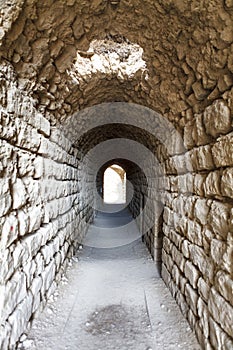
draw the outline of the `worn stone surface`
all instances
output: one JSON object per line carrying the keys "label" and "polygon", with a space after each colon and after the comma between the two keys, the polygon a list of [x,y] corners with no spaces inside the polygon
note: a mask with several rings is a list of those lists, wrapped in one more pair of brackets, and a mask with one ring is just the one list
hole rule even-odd
{"label": "worn stone surface", "polygon": [[[233,259],[232,236],[233,96],[232,1],[157,1],[147,0],[142,3],[138,0],[120,1],[114,6],[108,1],[70,1],[54,2],[14,0],[0,3],[0,184],[0,278],[3,297],[0,302],[2,308],[0,346],[3,350],[14,347],[31,317],[52,292],[76,246],[86,232],[87,224],[92,217],[93,189],[93,174],[90,170],[88,161],[81,163],[87,152],[102,142],[115,138],[128,138],[137,141],[153,152],[161,167],[144,159],[142,169],[148,169],[146,174],[128,161],[122,162],[134,187],[134,196],[130,206],[135,218],[141,212],[143,200],[163,202],[163,214],[154,203],[137,221],[138,225],[147,225],[158,211],[158,217],[145,233],[145,241],[155,259],[162,265],[162,276],[205,349],[232,348],[231,320]],[[96,113],[87,108],[102,102],[132,102],[151,108],[163,116],[153,124],[148,114],[141,114],[137,129],[128,122],[116,126],[106,112],[97,118]],[[179,138],[162,120],[169,120],[179,133]],[[168,141],[175,135],[176,140],[171,148]],[[21,295],[15,287],[17,284],[22,287]],[[79,110],[86,111],[83,115],[75,116]]]}

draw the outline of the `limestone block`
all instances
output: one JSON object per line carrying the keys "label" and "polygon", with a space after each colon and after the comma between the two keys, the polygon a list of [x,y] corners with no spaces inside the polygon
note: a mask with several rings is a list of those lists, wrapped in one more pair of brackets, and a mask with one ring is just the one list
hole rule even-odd
{"label": "limestone block", "polygon": [[17,178],[15,184],[14,182],[12,186],[13,204],[13,209],[18,209],[20,208],[26,203],[27,199],[27,195],[25,187],[23,182],[21,179]]}
{"label": "limestone block", "polygon": [[184,127],[184,144],[185,148],[190,149],[194,147],[195,145],[195,141],[193,137],[193,131],[195,122],[194,118],[193,120],[188,122]]}
{"label": "limestone block", "polygon": [[0,348],[3,350],[8,350],[9,348],[9,344],[11,333],[11,327],[9,323],[7,322],[6,322],[0,326],[0,332],[1,336],[0,341]]}
{"label": "limestone block", "polygon": [[205,180],[204,187],[204,191],[206,196],[221,196],[221,191],[220,187],[221,175],[219,171],[213,171],[215,172],[210,172],[207,176]]}
{"label": "limestone block", "polygon": [[198,315],[197,311],[197,307],[198,297],[199,299],[197,292],[188,284],[186,284],[185,290],[185,294],[186,300],[191,309],[196,316]]}
{"label": "limestone block", "polygon": [[215,277],[215,285],[218,290],[218,291],[225,299],[231,303],[233,302],[232,298],[233,294],[233,282],[231,276],[225,272],[220,270],[221,271],[218,271]]}
{"label": "limestone block", "polygon": [[21,304],[19,304],[15,311],[11,314],[8,320],[12,328],[12,330],[10,342],[10,346],[13,347],[26,328],[28,322],[32,314],[32,308],[33,298],[31,294],[32,293],[28,293],[26,298],[25,298]]}
{"label": "limestone block", "polygon": [[51,261],[49,265],[46,266],[44,271],[43,271],[41,275],[43,282],[42,291],[41,289],[42,295],[45,295],[46,291],[49,289],[53,282],[55,277],[55,265],[54,261]]}
{"label": "limestone block", "polygon": [[188,221],[186,217],[184,216],[181,217],[175,214],[174,217],[174,224],[175,230],[183,236],[186,236],[187,232],[187,225]]}
{"label": "limestone block", "polygon": [[212,240],[215,236],[215,235],[211,228],[208,228],[208,226],[204,226],[203,229],[203,247],[205,251],[206,251],[208,255],[210,251],[210,244]]}
{"label": "limestone block", "polygon": [[194,168],[191,157],[191,151],[187,151],[189,152],[186,152],[184,156],[185,158],[185,166],[187,170],[187,172],[191,172],[190,173],[194,171]]}
{"label": "limestone block", "polygon": [[213,283],[214,267],[214,265],[212,259],[205,253],[204,249],[196,245],[192,244],[190,246],[190,253],[191,261],[196,265],[206,281],[211,281],[209,282]]}
{"label": "limestone block", "polygon": [[48,265],[48,264],[55,254],[55,253],[59,251],[59,238],[57,237],[53,240],[55,241],[50,242],[44,246],[41,250],[41,252],[42,254],[46,265]]}
{"label": "limestone block", "polygon": [[183,198],[184,202],[184,205],[185,215],[192,219],[193,219],[194,208],[196,200],[196,196],[195,198],[192,194],[191,194],[187,195],[187,196]]}
{"label": "limestone block", "polygon": [[217,141],[213,146],[212,148],[212,152],[214,164],[218,167],[233,166],[233,133],[230,133],[230,134],[220,137]]}
{"label": "limestone block", "polygon": [[29,221],[29,232],[32,232],[38,229],[40,226],[42,222],[44,216],[44,212],[41,205],[31,207],[28,211]]}
{"label": "limestone block", "polygon": [[178,191],[181,193],[192,193],[193,191],[193,186],[194,178],[193,174],[187,173],[189,174],[181,175],[178,178]]}
{"label": "limestone block", "polygon": [[4,169],[6,177],[8,174],[11,178],[13,182],[16,174],[15,168],[16,164],[15,159],[15,155],[13,151],[13,147],[6,142],[7,141],[0,140],[0,161],[1,159],[0,165],[0,169],[1,173]]}
{"label": "limestone block", "polygon": [[173,245],[172,247],[171,254],[173,260],[182,272],[184,271],[184,267],[186,262],[186,260],[183,256],[181,252]]}
{"label": "limestone block", "polygon": [[33,121],[34,125],[34,127],[44,135],[48,137],[50,136],[50,123],[42,114],[36,113]]}
{"label": "limestone block", "polygon": [[211,146],[209,145],[205,145],[207,146],[201,146],[196,150],[197,162],[197,169],[199,170],[203,170],[214,169],[213,157],[211,151]]}
{"label": "limestone block", "polygon": [[56,274],[59,270],[61,265],[61,256],[60,252],[57,252],[54,257],[55,262],[56,266]]}
{"label": "limestone block", "polygon": [[201,276],[198,280],[197,286],[198,290],[198,292],[204,301],[208,302],[210,290],[210,287],[202,277]]}
{"label": "limestone block", "polygon": [[48,223],[52,219],[56,219],[58,217],[59,213],[59,209],[60,201],[56,199],[45,204],[45,212],[44,223]]}
{"label": "limestone block", "polygon": [[41,157],[42,160],[43,158],[43,163],[44,169],[43,173],[44,177],[54,177],[56,173],[57,178],[59,179],[59,175],[61,175],[62,169],[62,167],[60,167],[60,170],[57,163],[51,159],[49,159]]}
{"label": "limestone block", "polygon": [[[3,286],[13,273],[14,271],[14,265],[13,260],[10,253],[9,249],[3,249],[5,250],[1,251],[1,256],[0,275],[0,285],[2,285]],[[1,300],[3,299],[0,299],[0,311],[1,309]],[[1,291],[1,286],[0,288],[0,293]]]}
{"label": "limestone block", "polygon": [[80,18],[77,18],[73,24],[72,27],[74,35],[74,36],[77,40],[81,38],[85,33],[84,27],[82,22],[81,22]]}
{"label": "limestone block", "polygon": [[23,244],[25,250],[28,251],[30,258],[34,257],[40,249],[41,247],[41,243],[42,239],[40,235],[37,230],[37,232],[28,236],[24,236],[22,240],[22,244]]}
{"label": "limestone block", "polygon": [[227,302],[226,302],[224,298],[220,296],[220,295],[212,286],[210,293],[210,295],[208,303],[208,307],[211,315],[212,315],[213,319],[220,323],[222,328],[229,336],[233,338],[233,330],[232,326],[233,322],[232,316],[233,318],[233,307]]}
{"label": "limestone block", "polygon": [[166,222],[168,226],[174,227],[174,215],[172,211],[167,207],[164,208],[163,218],[165,222]]}
{"label": "limestone block", "polygon": [[221,266],[222,264],[223,255],[224,255],[227,249],[227,245],[226,242],[217,239],[213,239],[211,242],[211,255],[213,259],[216,263],[217,264]]}
{"label": "limestone block", "polygon": [[230,72],[229,72],[226,74],[220,75],[218,81],[218,86],[217,84],[219,91],[223,92],[232,87],[233,81],[232,77],[232,73]]}
{"label": "limestone block", "polygon": [[179,282],[181,273],[178,267],[174,264],[174,265],[171,272],[172,277],[177,286],[179,286]]}
{"label": "limestone block", "polygon": [[[48,290],[46,294],[46,298],[48,298],[48,299],[53,296],[56,291],[57,287],[57,282],[58,281],[54,280]],[[66,270],[69,264],[69,260],[67,260],[67,266],[65,266],[65,268]],[[59,279],[58,280],[59,282]]]}
{"label": "limestone block", "polygon": [[15,143],[16,139],[16,126],[12,117],[6,114],[2,111],[0,111],[0,134],[3,139],[7,140],[12,143]]}
{"label": "limestone block", "polygon": [[13,312],[17,305],[25,298],[27,294],[26,283],[26,277],[24,273],[20,272],[16,272],[8,283],[6,284],[4,294],[2,295],[3,301],[2,319],[7,319],[9,315]]}
{"label": "limestone block", "polygon": [[40,190],[40,186],[39,181],[33,179],[28,177],[24,177],[26,178],[23,178],[23,182],[26,189],[28,201],[30,202],[30,205],[37,205],[41,203]]}
{"label": "limestone block", "polygon": [[72,45],[68,45],[59,57],[56,59],[55,64],[57,68],[60,73],[64,73],[67,68],[69,68],[70,65],[76,56],[77,54],[75,47]]}
{"label": "limestone block", "polygon": [[12,203],[12,199],[9,186],[9,179],[5,178],[0,178],[0,217],[6,215],[10,208]]}
{"label": "limestone block", "polygon": [[205,109],[203,118],[206,130],[209,135],[211,135],[216,138],[217,137],[222,134],[225,134],[231,131],[231,115],[230,110],[225,101],[221,100],[216,100],[213,104],[209,106]]}
{"label": "limestone block", "polygon": [[233,240],[232,231],[230,231],[227,236],[227,247],[226,251],[223,256],[222,265],[224,269],[232,275],[233,271]]}
{"label": "limestone block", "polygon": [[198,311],[198,315],[200,319],[200,323],[199,324],[201,327],[203,331],[205,338],[208,338],[209,336],[209,314],[207,306],[207,304],[200,298],[199,297],[197,307]]}
{"label": "limestone block", "polygon": [[209,319],[210,331],[210,339],[212,346],[213,344],[214,349],[218,349],[231,350],[233,347],[233,342],[231,338],[224,332],[218,324],[218,320],[217,319],[215,323],[211,316]]}
{"label": "limestone block", "polygon": [[165,264],[168,271],[172,271],[173,263],[174,265],[172,258],[171,259],[170,254],[169,256],[163,248],[162,253],[162,262]]}
{"label": "limestone block", "polygon": [[168,229],[168,233],[169,237],[179,250],[180,249],[181,249],[183,241],[184,241],[184,238],[176,232],[170,229]]}
{"label": "limestone block", "polygon": [[30,286],[32,282],[34,274],[35,274],[36,270],[36,264],[34,260],[29,260],[28,262],[23,265],[23,270],[26,276],[27,280],[27,286]]}
{"label": "limestone block", "polygon": [[221,192],[223,196],[227,196],[228,197],[233,198],[233,168],[229,168],[225,170],[224,170],[221,177]]}
{"label": "limestone block", "polygon": [[41,138],[36,129],[33,128],[29,125],[21,120],[20,121],[17,117],[15,121],[15,122],[17,129],[17,145],[20,147],[33,151],[37,151],[39,147]]}
{"label": "limestone block", "polygon": [[164,237],[163,242],[163,249],[169,254],[171,253],[172,245],[171,241],[166,237]]}
{"label": "limestone block", "polygon": [[180,275],[180,279],[179,283],[180,291],[184,296],[185,293],[185,289],[187,283],[188,285],[188,281],[187,278],[186,278],[182,275]]}
{"label": "limestone block", "polygon": [[189,249],[190,243],[188,240],[184,239],[183,241],[181,250],[185,258],[189,259],[190,257],[190,253]]}
{"label": "limestone block", "polygon": [[26,210],[21,209],[23,210],[19,210],[17,216],[18,216],[19,226],[19,232],[20,236],[24,236],[25,234],[29,232],[29,217],[26,211]]}
{"label": "limestone block", "polygon": [[207,219],[209,214],[211,202],[212,201],[208,201],[204,199],[198,198],[195,204],[194,213],[195,218],[203,225],[206,225],[207,223]]}
{"label": "limestone block", "polygon": [[198,288],[197,287],[198,280],[200,276],[200,274],[196,267],[189,261],[186,261],[185,265],[184,270],[185,275],[189,281],[189,282],[194,289]]}
{"label": "limestone block", "polygon": [[33,174],[34,170],[33,164],[33,160],[34,156],[33,156],[28,152],[20,150],[17,151],[18,162],[18,166],[17,164],[18,169],[18,173],[20,177],[26,176],[24,175],[30,176]]}
{"label": "limestone block", "polygon": [[194,115],[195,119],[194,128],[192,134],[193,140],[194,138],[195,145],[199,145],[197,146],[204,145],[210,143],[212,138],[208,135],[206,134],[203,122],[202,114],[196,114]]}
{"label": "limestone block", "polygon": [[38,151],[39,154],[45,156],[43,157],[51,158],[49,157],[53,158],[53,145],[47,138],[43,137],[41,137],[41,140],[40,145]]}
{"label": "limestone block", "polygon": [[185,202],[184,198],[187,198],[182,195],[184,194],[182,194],[178,196],[173,199],[172,196],[169,200],[169,203],[172,203],[173,208],[176,213],[179,213],[179,215],[184,216],[185,214],[184,205],[185,207]]}
{"label": "limestone block", "polygon": [[194,193],[200,196],[203,196],[204,194],[204,184],[206,176],[205,174],[195,174],[194,177]]}
{"label": "limestone block", "polygon": [[205,90],[202,85],[200,81],[196,81],[192,86],[193,91],[197,100],[200,101],[201,101],[206,98],[206,97],[209,93],[208,90]]}
{"label": "limestone block", "polygon": [[211,228],[212,226],[213,231],[218,234],[224,238],[226,238],[229,228],[229,223],[231,206],[217,201],[213,201],[211,205],[208,221],[209,224]]}
{"label": "limestone block", "polygon": [[36,267],[36,271],[37,275],[40,275],[44,269],[44,262],[43,257],[41,253],[38,253],[35,258]]}
{"label": "limestone block", "polygon": [[42,285],[42,279],[39,275],[38,277],[34,278],[31,284],[30,288],[31,292],[34,297],[38,294],[40,294],[40,292]]}
{"label": "limestone block", "polygon": [[200,246],[202,246],[203,242],[202,232],[202,228],[200,224],[196,221],[188,220],[187,233],[187,237],[190,242],[196,244]]}
{"label": "limestone block", "polygon": [[14,213],[10,214],[5,218],[3,223],[2,225],[0,247],[2,249],[9,247],[12,242],[17,239],[18,235],[18,220],[16,216],[15,216]]}
{"label": "limestone block", "polygon": [[39,179],[43,176],[44,172],[44,161],[42,157],[38,156],[34,159],[33,163],[34,169],[34,174],[33,178],[35,179]]}
{"label": "limestone block", "polygon": [[22,246],[21,242],[18,242],[14,248],[12,253],[13,259],[14,268],[15,270],[20,266],[26,263],[26,262],[29,257],[29,253],[26,251],[24,249],[23,244]]}

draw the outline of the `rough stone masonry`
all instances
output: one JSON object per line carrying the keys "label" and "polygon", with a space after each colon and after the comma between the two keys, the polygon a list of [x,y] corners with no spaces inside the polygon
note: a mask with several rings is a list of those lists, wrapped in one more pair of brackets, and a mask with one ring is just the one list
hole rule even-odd
{"label": "rough stone masonry", "polygon": [[[151,198],[158,192],[164,208],[162,215],[147,234],[145,240],[152,254],[162,265],[162,277],[191,325],[203,349],[233,349],[233,341],[233,114],[233,0],[155,0],[123,0],[119,1],[103,0],[80,1],[72,0],[1,0],[0,5],[0,239],[0,349],[15,349],[18,341],[55,288],[84,235],[93,216],[93,192],[96,185],[91,176],[91,169],[82,160],[87,151],[99,143],[117,137],[133,139],[153,151],[163,170],[163,176],[158,178],[159,187],[148,187],[140,169],[123,160],[121,164],[128,172],[128,178],[134,185],[135,192],[130,207],[135,217],[140,208],[142,194]],[[109,123],[93,129],[77,140],[68,137],[76,130],[85,129],[84,121],[74,117],[71,124],[65,122],[77,112],[87,109],[86,120],[95,118],[87,108],[104,102],[123,102],[139,104],[155,111],[172,124],[182,138],[185,148],[171,152],[144,128],[123,124],[117,126]],[[149,170],[149,177],[154,178],[154,168],[145,160],[145,165]],[[142,115],[142,125],[147,125],[146,115]],[[148,213],[144,218],[145,224],[152,214]]]}

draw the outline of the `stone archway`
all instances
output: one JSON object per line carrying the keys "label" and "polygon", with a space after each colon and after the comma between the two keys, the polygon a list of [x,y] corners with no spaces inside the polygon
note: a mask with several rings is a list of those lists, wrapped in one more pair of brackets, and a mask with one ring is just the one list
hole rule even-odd
{"label": "stone archway", "polygon": [[[0,36],[1,124],[0,134],[1,180],[1,239],[0,243],[1,253],[1,344],[3,348],[14,347],[41,303],[54,291],[63,271],[85,233],[94,214],[94,201],[91,195],[93,189],[89,177],[83,158],[94,146],[111,138],[126,138],[137,142],[154,152],[163,171],[163,188],[160,194],[164,204],[163,223],[163,235],[162,276],[204,348],[232,347],[232,329],[231,325],[232,299],[230,288],[232,281],[232,111],[232,40],[232,1],[151,1],[117,1],[74,1],[14,1],[2,3]],[[114,102],[140,105],[157,112],[163,119],[157,119],[160,128],[163,120],[169,121],[176,132],[169,131],[174,149],[169,149],[149,135],[158,129],[151,125],[148,112],[142,113],[142,125],[122,121],[120,125],[104,115],[109,126],[93,125],[94,131],[87,130],[77,139],[72,137],[83,128],[80,112],[87,113],[90,125],[96,117],[90,107]],[[112,65],[111,57],[120,62],[119,69],[109,66],[99,69],[92,63],[102,55]],[[140,66],[129,74],[134,52],[140,52]],[[94,69],[83,75],[76,63],[84,60]],[[148,196],[154,200],[154,189],[149,187]],[[183,140],[183,148],[176,144],[177,139]],[[136,214],[141,206],[135,201]],[[156,166],[148,168],[156,172]],[[149,120],[148,129],[144,124]]]}

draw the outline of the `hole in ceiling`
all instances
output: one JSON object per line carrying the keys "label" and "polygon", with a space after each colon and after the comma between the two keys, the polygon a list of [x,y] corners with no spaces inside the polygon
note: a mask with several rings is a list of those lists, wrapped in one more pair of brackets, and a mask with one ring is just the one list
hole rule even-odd
{"label": "hole in ceiling", "polygon": [[129,42],[129,40],[122,36],[118,35],[113,36],[109,35],[103,40],[93,40],[90,45],[88,51],[78,51],[76,59],[72,67],[68,72],[73,79],[78,84],[84,80],[86,81],[95,74],[98,74],[111,77],[112,78],[116,77],[123,80],[128,79],[132,79],[138,71],[147,72],[147,68],[146,63],[143,58],[143,49],[137,44]]}

